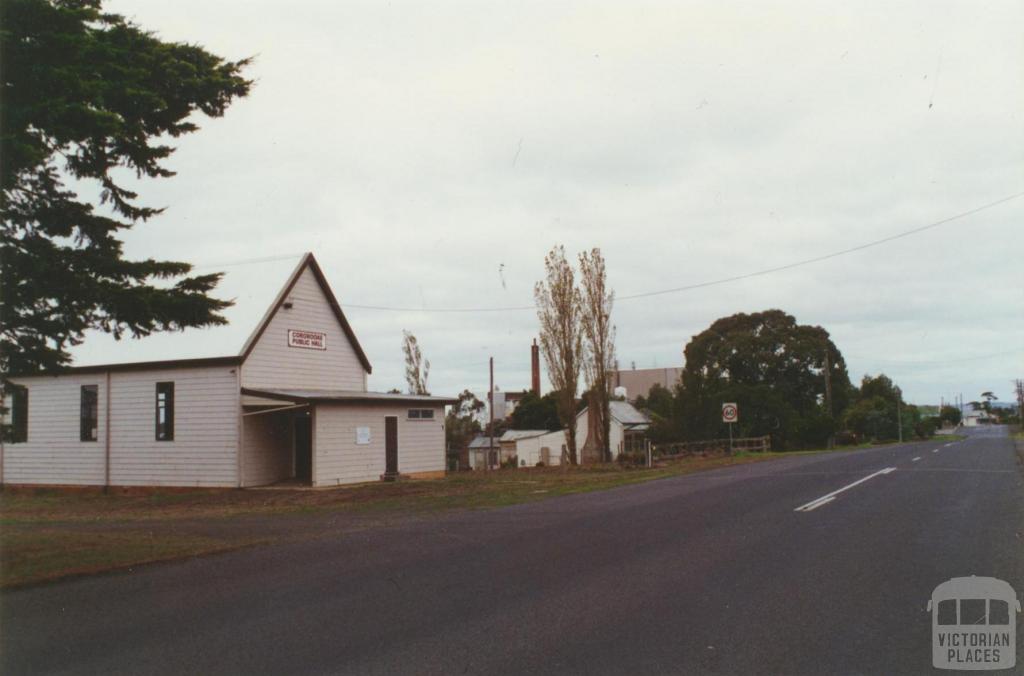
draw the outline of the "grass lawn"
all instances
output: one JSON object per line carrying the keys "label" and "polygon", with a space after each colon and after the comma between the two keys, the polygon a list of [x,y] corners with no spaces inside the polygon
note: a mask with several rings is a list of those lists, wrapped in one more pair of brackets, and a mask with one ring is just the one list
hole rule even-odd
{"label": "grass lawn", "polygon": [[398,518],[423,516],[447,510],[488,508],[542,500],[555,496],[600,490],[732,465],[763,461],[785,456],[782,452],[721,457],[692,457],[649,469],[622,469],[615,465],[568,468],[534,468],[453,474],[444,479],[371,484],[320,490],[147,490],[128,493],[50,489],[8,489],[0,493],[0,587],[18,587],[76,575],[121,569],[141,564],[214,553],[252,545],[315,537],[369,527]]}
{"label": "grass lawn", "polygon": [[930,439],[934,441],[944,442],[957,441],[966,438],[965,435],[955,434],[936,434]]}

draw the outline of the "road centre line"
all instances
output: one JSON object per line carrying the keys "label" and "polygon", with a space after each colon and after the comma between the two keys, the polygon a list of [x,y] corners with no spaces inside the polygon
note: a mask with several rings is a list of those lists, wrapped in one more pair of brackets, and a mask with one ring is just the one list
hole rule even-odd
{"label": "road centre line", "polygon": [[820,499],[806,505],[802,509],[802,511],[807,512],[811,511],[826,504],[827,504],[836,498],[832,496],[824,499]]}
{"label": "road centre line", "polygon": [[839,489],[814,500],[794,509],[794,511],[805,512],[811,511],[833,500],[835,496],[875,477],[881,475],[885,475],[897,470],[895,467],[889,467],[862,478]]}
{"label": "road centre line", "polygon": [[932,452],[934,453],[938,453],[940,449],[936,448],[938,449],[933,449]]}
{"label": "road centre line", "polygon": [[919,456],[912,458],[912,462],[916,462],[921,460],[921,457]]}

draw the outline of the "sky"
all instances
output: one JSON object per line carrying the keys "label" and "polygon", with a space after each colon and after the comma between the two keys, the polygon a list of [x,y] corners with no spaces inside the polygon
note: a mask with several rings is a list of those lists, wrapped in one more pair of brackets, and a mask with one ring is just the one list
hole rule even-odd
{"label": "sky", "polygon": [[[807,265],[695,289],[631,299],[626,296],[723,280],[827,255],[946,220],[1024,192],[1024,5],[1018,2],[578,2],[323,2],[111,0],[104,5],[167,40],[197,43],[229,60],[252,56],[253,91],[218,119],[197,118],[201,131],[181,139],[168,165],[177,176],[138,182],[142,202],[168,210],[125,236],[127,256],[181,260],[247,277],[246,292],[271,300],[301,252],[314,251],[372,363],[371,390],[403,387],[402,330],[414,332],[432,366],[429,383],[435,395],[487,390],[490,356],[501,389],[529,387],[529,346],[537,331],[536,313],[529,309],[547,250],[560,243],[571,256],[598,246],[607,260],[620,365],[644,368],[682,365],[685,343],[721,316],[778,308],[828,331],[846,359],[851,379],[884,371],[901,386],[908,401],[933,404],[961,393],[968,402],[986,390],[1011,399],[1013,379],[1024,377],[1024,197],[1015,198],[911,235]],[[203,343],[203,331],[187,331],[166,342],[168,359]],[[98,339],[80,352],[92,360],[121,361],[116,344]]]}

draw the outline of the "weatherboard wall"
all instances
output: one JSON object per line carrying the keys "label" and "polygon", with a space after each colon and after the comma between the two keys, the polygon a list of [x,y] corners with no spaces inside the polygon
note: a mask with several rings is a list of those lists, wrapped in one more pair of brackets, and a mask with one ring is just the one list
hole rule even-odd
{"label": "weatherboard wall", "polygon": [[[612,416],[609,427],[609,432],[610,450],[614,461],[623,450],[624,438],[624,429],[622,424]],[[588,440],[589,430],[589,423],[588,418],[590,409],[588,407],[577,415],[576,424],[576,441],[578,457],[582,457],[582,449]]]}
{"label": "weatherboard wall", "polygon": [[[313,272],[307,266],[270,320],[245,360],[242,371],[242,386],[251,388],[336,389],[366,391],[366,371],[332,309]],[[321,333],[325,335],[325,350],[289,346],[288,330]]]}
{"label": "weatherboard wall", "polygon": [[[237,486],[237,470],[239,392],[235,367],[216,367],[113,373],[111,379],[111,485],[188,486]],[[155,437],[155,396],[156,382],[174,381],[174,440],[158,442]]]}
{"label": "weatherboard wall", "polygon": [[[109,485],[120,486],[237,486],[237,462],[239,394],[235,367],[209,367],[114,372],[110,374],[109,413]],[[18,484],[104,485],[106,481],[107,373],[19,377],[16,382],[28,387],[28,441],[4,445],[4,483]],[[156,441],[156,382],[174,382],[174,440]],[[98,385],[98,432],[96,441],[80,441],[80,401],[82,385]]]}
{"label": "weatherboard wall", "polygon": [[[318,486],[377,481],[385,471],[385,416],[398,417],[398,469],[400,474],[418,474],[445,471],[445,459],[444,410],[442,406],[417,406],[417,408],[431,408],[435,411],[433,420],[409,420],[407,406],[357,406],[318,404],[315,411],[314,434],[314,484]],[[356,436],[358,427],[369,427],[371,441],[367,444],[356,444]]]}
{"label": "weatherboard wall", "polygon": [[520,466],[532,467],[542,460],[542,449],[547,448],[549,452],[547,466],[560,465],[562,449],[566,442],[564,431],[559,430],[539,436],[521,439],[516,442],[516,455]]}
{"label": "weatherboard wall", "polygon": [[[67,375],[58,376],[17,377],[12,381],[28,388],[28,434],[26,443],[4,443],[3,482],[11,484],[42,484],[103,485],[105,475],[105,429],[103,423],[106,413],[105,374]],[[82,385],[96,385],[98,389],[98,437],[96,441],[80,442],[80,409],[81,389]]]}

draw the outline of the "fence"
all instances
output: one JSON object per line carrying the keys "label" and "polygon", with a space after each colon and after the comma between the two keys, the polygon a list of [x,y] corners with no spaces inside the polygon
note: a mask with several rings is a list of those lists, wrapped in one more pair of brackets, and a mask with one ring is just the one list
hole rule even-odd
{"label": "fence", "polygon": [[[713,439],[707,440],[661,444],[657,444],[654,449],[654,455],[661,459],[681,458],[703,453],[728,453],[730,446],[730,439]],[[762,436],[760,437],[738,438],[731,441],[733,451],[766,452],[771,449],[771,436]]]}

